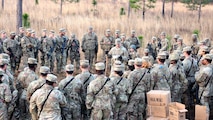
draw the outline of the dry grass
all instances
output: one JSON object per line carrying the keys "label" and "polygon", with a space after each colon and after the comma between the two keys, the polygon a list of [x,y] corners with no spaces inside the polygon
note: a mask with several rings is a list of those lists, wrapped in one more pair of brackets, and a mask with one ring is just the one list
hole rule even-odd
{"label": "dry grass", "polygon": [[[75,33],[80,40],[89,26],[93,26],[100,40],[104,33],[105,29],[110,28],[113,34],[116,29],[120,29],[122,33],[126,33],[127,36],[129,36],[130,30],[134,28],[137,32],[137,35],[143,35],[145,41],[149,40],[153,35],[159,35],[163,31],[172,36],[176,33],[180,34],[184,38],[184,42],[189,44],[189,40],[193,30],[197,29],[200,30],[200,39],[207,37],[212,37],[213,29],[213,21],[212,23],[213,15],[213,9],[212,5],[207,6],[202,9],[202,18],[200,23],[197,22],[197,12],[193,12],[189,11],[185,8],[183,4],[179,3],[175,3],[174,13],[174,17],[170,18],[171,3],[166,3],[166,17],[162,19],[161,12],[161,2],[156,3],[156,7],[147,11],[145,21],[142,20],[141,11],[135,12],[133,10],[131,16],[128,20],[127,16],[120,16],[119,14],[121,6],[127,10],[127,0],[117,0],[116,4],[113,1],[115,0],[105,1],[103,0],[98,2],[97,8],[98,12],[98,16],[94,16],[90,9],[94,9],[91,3],[92,0],[80,0],[80,3],[70,3],[64,4],[62,17],[59,14],[59,3],[57,4],[49,0],[39,0],[39,5],[35,5],[34,0],[24,0],[23,9],[23,13],[28,13],[30,16],[31,27],[37,31],[38,36],[42,33],[39,31],[43,28],[52,29],[58,32],[59,28],[63,27],[68,29],[68,35],[73,32]],[[13,0],[5,0],[5,10],[0,12],[0,30],[3,29],[7,31],[7,32],[15,30],[16,20],[16,2]]]}

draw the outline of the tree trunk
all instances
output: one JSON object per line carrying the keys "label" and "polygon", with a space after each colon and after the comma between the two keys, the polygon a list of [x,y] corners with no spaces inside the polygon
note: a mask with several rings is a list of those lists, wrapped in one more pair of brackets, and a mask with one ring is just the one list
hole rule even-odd
{"label": "tree trunk", "polygon": [[161,1],[163,2],[162,7],[162,15],[164,18],[165,14],[165,0]]}
{"label": "tree trunk", "polygon": [[60,5],[60,15],[62,15],[62,10],[63,4],[63,0],[61,0]]}
{"label": "tree trunk", "polygon": [[143,10],[142,14],[143,16],[143,20],[145,20],[145,6],[146,8],[145,4],[146,0],[143,0]]}
{"label": "tree trunk", "polygon": [[2,0],[2,10],[4,10],[4,0]]}
{"label": "tree trunk", "polygon": [[20,31],[19,30],[19,27],[22,27],[22,5],[23,1],[22,0],[18,0],[17,3],[17,19],[16,32]]}
{"label": "tree trunk", "polygon": [[200,0],[198,13],[198,22],[200,22],[201,14],[202,1],[203,0]]}
{"label": "tree trunk", "polygon": [[173,17],[174,5],[174,0],[172,0],[172,4],[171,13],[171,19]]}
{"label": "tree trunk", "polygon": [[130,8],[131,10],[130,5],[130,0],[129,0],[128,7],[128,19],[130,16]]}

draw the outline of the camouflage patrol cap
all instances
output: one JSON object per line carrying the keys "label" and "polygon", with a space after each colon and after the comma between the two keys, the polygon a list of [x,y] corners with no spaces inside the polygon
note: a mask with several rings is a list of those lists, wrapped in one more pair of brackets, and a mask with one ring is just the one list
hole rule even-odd
{"label": "camouflage patrol cap", "polygon": [[15,36],[16,35],[15,32],[10,32],[11,37],[12,36]]}
{"label": "camouflage patrol cap", "polygon": [[65,28],[60,28],[59,31],[59,33],[65,32]]}
{"label": "camouflage patrol cap", "polygon": [[28,58],[28,62],[27,60],[28,64],[37,64],[37,59],[33,58]]}
{"label": "camouflage patrol cap", "polygon": [[185,58],[184,54],[180,54],[180,59],[185,59]]}
{"label": "camouflage patrol cap", "polygon": [[136,65],[142,65],[142,59],[140,58],[135,58],[134,63]]}
{"label": "camouflage patrol cap", "polygon": [[75,38],[75,34],[73,32],[71,35],[71,38]]}
{"label": "camouflage patrol cap", "polygon": [[48,74],[46,78],[46,80],[52,82],[56,83],[57,81],[57,76],[56,76],[52,74]]}
{"label": "camouflage patrol cap", "polygon": [[92,30],[93,30],[93,27],[91,26],[87,29]]}
{"label": "camouflage patrol cap", "polygon": [[131,30],[131,34],[135,34],[135,30]]}
{"label": "camouflage patrol cap", "polygon": [[115,40],[115,44],[120,44],[121,42],[121,40],[122,39],[118,38]]}
{"label": "camouflage patrol cap", "polygon": [[10,64],[8,63],[10,62],[6,59],[0,59],[0,65]]}
{"label": "camouflage patrol cap", "polygon": [[125,33],[120,34],[121,37],[125,36],[124,37],[126,36]]}
{"label": "camouflage patrol cap", "polygon": [[47,32],[47,29],[42,29],[42,32]]}
{"label": "camouflage patrol cap", "polygon": [[80,60],[80,65],[82,66],[86,65],[89,66],[89,60]]}
{"label": "camouflage patrol cap", "polygon": [[184,39],[179,37],[177,40],[178,41],[182,42],[183,40]]}
{"label": "camouflage patrol cap", "polygon": [[123,63],[119,60],[115,60],[114,65],[121,65]]}
{"label": "camouflage patrol cap", "polygon": [[212,60],[212,55],[210,54],[205,54],[202,58],[203,61],[205,59]]}
{"label": "camouflage patrol cap", "polygon": [[197,34],[192,34],[192,38],[197,38]]}
{"label": "camouflage patrol cap", "polygon": [[110,33],[110,29],[106,29],[106,32],[109,33]]}
{"label": "camouflage patrol cap", "polygon": [[27,33],[31,33],[32,31],[29,27],[27,30]]}
{"label": "camouflage patrol cap", "polygon": [[54,30],[50,30],[50,33],[54,34],[56,32]]}
{"label": "camouflage patrol cap", "polygon": [[136,46],[134,45],[130,45],[130,48],[136,50]]}
{"label": "camouflage patrol cap", "polygon": [[178,39],[180,37],[179,34],[175,34],[173,38],[176,39]]}
{"label": "camouflage patrol cap", "polygon": [[206,46],[204,46],[200,49],[205,52],[209,52],[209,48]]}
{"label": "camouflage patrol cap", "polygon": [[183,53],[182,52],[181,50],[174,50],[173,54],[174,53],[175,53],[179,55]]}
{"label": "camouflage patrol cap", "polygon": [[24,30],[24,27],[19,27],[19,30]]}
{"label": "camouflage patrol cap", "polygon": [[65,66],[65,71],[74,71],[74,66],[75,65],[69,64]]}
{"label": "camouflage patrol cap", "polygon": [[203,40],[198,43],[203,44],[205,45],[206,43],[206,41]]}
{"label": "camouflage patrol cap", "polygon": [[116,30],[115,33],[116,34],[120,34],[120,30]]}
{"label": "camouflage patrol cap", "polygon": [[161,35],[162,36],[166,36],[166,33],[165,32],[161,32],[160,36]]}
{"label": "camouflage patrol cap", "polygon": [[130,66],[133,66],[134,64],[134,60],[132,59],[131,58],[128,62],[129,67]]}
{"label": "camouflage patrol cap", "polygon": [[174,53],[170,55],[169,58],[171,60],[179,60],[179,55],[176,53]]}
{"label": "camouflage patrol cap", "polygon": [[10,59],[9,55],[5,53],[1,53],[0,55],[0,59],[5,59],[9,60]]}
{"label": "camouflage patrol cap", "polygon": [[191,47],[189,46],[187,46],[183,48],[183,52],[190,51],[192,51]]}
{"label": "camouflage patrol cap", "polygon": [[41,66],[39,71],[40,73],[44,73],[45,74],[50,73],[50,68],[46,66]]}
{"label": "camouflage patrol cap", "polygon": [[2,34],[7,33],[3,30],[1,31],[0,32]]}
{"label": "camouflage patrol cap", "polygon": [[31,30],[31,33],[34,34],[35,34],[35,30]]}
{"label": "camouflage patrol cap", "polygon": [[114,65],[114,71],[124,71],[125,70],[125,66],[122,64],[118,65]]}
{"label": "camouflage patrol cap", "polygon": [[95,69],[98,70],[104,70],[105,68],[105,64],[103,62],[99,62],[95,64]]}
{"label": "camouflage patrol cap", "polygon": [[155,41],[158,39],[154,36],[153,35],[152,40],[156,40]]}
{"label": "camouflage patrol cap", "polygon": [[160,52],[157,56],[158,59],[166,59],[166,53],[164,52]]}
{"label": "camouflage patrol cap", "polygon": [[144,53],[149,53],[149,49],[144,49]]}

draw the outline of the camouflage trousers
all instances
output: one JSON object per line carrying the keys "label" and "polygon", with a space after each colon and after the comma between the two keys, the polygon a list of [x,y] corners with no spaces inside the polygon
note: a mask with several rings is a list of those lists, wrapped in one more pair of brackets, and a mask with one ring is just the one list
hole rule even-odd
{"label": "camouflage trousers", "polygon": [[31,116],[29,110],[29,103],[26,99],[26,90],[23,90],[21,94],[21,97],[19,99],[19,106],[18,106],[20,110],[20,119],[29,120],[31,119]]}
{"label": "camouflage trousers", "polygon": [[55,57],[54,59],[53,55],[51,56],[50,56],[46,54],[44,57],[44,63],[45,61],[44,65],[50,68],[50,71],[53,72],[54,68]]}
{"label": "camouflage trousers", "polygon": [[81,104],[78,102],[68,102],[68,104],[66,108],[65,108],[62,116],[66,119],[64,120],[81,120],[82,116],[81,115]]}
{"label": "camouflage trousers", "polygon": [[182,94],[181,93],[181,89],[176,87],[172,88],[171,89],[171,98],[172,102],[181,102]]}
{"label": "camouflage trousers", "polygon": [[56,60],[57,64],[56,62],[57,66],[57,73],[63,72],[61,71],[64,70],[65,65],[66,67],[67,61],[67,55],[65,51],[63,53],[59,52],[56,52],[56,56],[55,54],[56,58]]}
{"label": "camouflage trousers", "polygon": [[[70,55],[69,56],[71,64],[73,64],[75,66],[76,70],[78,70],[80,65],[80,53],[78,52],[70,52]],[[75,61],[75,65],[74,63]]]}
{"label": "camouflage trousers", "polygon": [[4,103],[2,102],[4,101],[0,101],[0,120],[8,120],[7,107],[8,106]]}
{"label": "camouflage trousers", "polygon": [[202,96],[200,100],[200,103],[205,106],[206,106],[206,114],[207,112],[209,116],[210,114],[210,109],[209,104],[210,98],[208,97]]}
{"label": "camouflage trousers", "polygon": [[96,54],[98,53],[95,53],[95,50],[86,50],[84,54],[85,55],[85,59],[88,60],[89,60],[90,68],[92,68],[93,67],[93,63],[95,59],[96,56],[97,58]]}
{"label": "camouflage trousers", "polygon": [[41,52],[40,57],[41,64],[40,62],[41,66],[44,66],[45,62],[45,55],[46,57],[45,53]]}
{"label": "camouflage trousers", "polygon": [[127,107],[127,103],[115,103],[115,107],[113,111],[114,111],[114,115],[113,113],[114,116],[114,119],[117,120],[126,120],[126,115]]}
{"label": "camouflage trousers", "polygon": [[90,120],[110,120],[111,113],[112,113],[111,109],[97,109],[93,108],[91,115],[91,116]]}

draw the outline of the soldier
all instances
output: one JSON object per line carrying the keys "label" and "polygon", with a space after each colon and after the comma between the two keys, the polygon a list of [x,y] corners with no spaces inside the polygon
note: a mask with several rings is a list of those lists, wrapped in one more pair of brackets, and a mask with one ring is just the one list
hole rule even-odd
{"label": "soldier", "polygon": [[[80,45],[79,41],[76,37],[74,33],[71,35],[71,38],[68,42],[68,47],[69,55],[68,55],[70,59],[71,64],[73,64],[76,68],[76,70],[79,70],[80,62]],[[75,66],[74,64],[75,61]]]}
{"label": "soldier", "polygon": [[40,43],[38,42],[40,42],[36,36],[36,33],[33,29],[31,33],[31,38],[33,42],[35,47],[34,50],[34,58],[38,60],[38,53],[40,45]]}
{"label": "soldier", "polygon": [[81,46],[83,53],[84,51],[85,59],[89,60],[90,65],[91,69],[93,65],[93,60],[97,58],[94,58],[97,56],[98,48],[98,39],[97,35],[93,32],[93,28],[91,27],[89,27],[88,33],[86,33],[83,37],[82,42],[82,46]]}
{"label": "soldier", "polygon": [[200,54],[197,55],[198,59],[197,63],[200,65],[202,65],[202,63],[200,63],[201,61],[202,56],[206,55],[204,54],[209,54],[209,48],[206,46],[204,46],[200,48],[198,53]]}
{"label": "soldier", "polygon": [[124,71],[123,78],[128,78],[128,76],[131,72],[132,71],[134,70],[134,59],[130,59],[128,62],[127,67],[128,67],[126,71]]}
{"label": "soldier", "polygon": [[3,43],[3,48],[5,52],[6,53],[10,55],[10,63],[12,72],[15,73],[16,67],[17,66],[16,63],[16,59],[18,47],[18,43],[15,39],[14,41],[15,35],[15,33],[13,32],[10,33],[10,38],[5,40]]}
{"label": "soldier", "polygon": [[8,118],[7,109],[7,103],[9,103],[12,99],[12,95],[9,87],[8,84],[4,83],[2,80],[3,76],[4,76],[2,71],[0,71],[0,92],[1,90],[0,95],[0,100],[1,98],[0,103],[1,104],[0,111],[0,119],[2,120],[6,120],[10,119]]}
{"label": "soldier", "polygon": [[57,83],[57,78],[56,76],[52,74],[48,74],[46,78],[46,82],[44,86],[42,86],[40,90],[39,88],[32,96],[30,100],[30,107],[29,107],[31,115],[35,117],[31,117],[33,118],[37,118],[32,120],[43,120],[47,119],[58,120],[62,120],[63,112],[64,114],[63,108],[66,106],[67,102],[65,97],[63,94],[63,93],[56,89],[53,88],[56,87]]}
{"label": "soldier", "polygon": [[[121,43],[124,48],[126,48],[126,50],[129,50],[130,48],[130,42],[126,40],[126,37],[124,33],[122,33],[120,37],[121,39]],[[135,47],[135,49],[136,49],[136,48]]]}
{"label": "soldier", "polygon": [[171,94],[172,102],[181,102],[182,95],[187,89],[188,82],[186,78],[185,79],[185,74],[182,66],[178,64],[179,56],[177,53],[172,53],[174,54],[171,54],[169,58],[170,60],[169,70],[170,70],[172,80],[171,89]]}
{"label": "soldier", "polygon": [[151,72],[152,81],[151,82],[151,89],[156,90],[170,90],[170,86],[169,86],[171,83],[170,74],[168,66],[165,64],[164,63],[166,59],[166,55],[163,53],[159,53],[157,57],[157,64],[154,64],[152,69]]}
{"label": "soldier", "polygon": [[171,46],[170,53],[172,53],[175,49],[176,51],[178,46],[177,43],[178,45],[177,40],[178,40],[180,36],[177,34],[175,34],[173,38],[172,45]]}
{"label": "soldier", "polygon": [[150,80],[150,75],[147,74],[148,70],[140,68],[142,67],[142,60],[141,58],[137,58],[134,60],[134,64],[135,70],[134,70],[129,74],[128,79],[130,82],[130,86],[132,90],[130,94],[129,95],[128,100],[127,117],[128,120],[142,120],[146,118],[144,118],[145,112],[145,108],[146,110],[145,103],[146,105],[145,99],[146,101],[145,95],[148,89],[146,89],[150,86],[148,84]]}
{"label": "soldier", "polygon": [[168,44],[168,39],[166,38],[166,34],[167,33],[163,32],[160,34],[161,40],[161,49],[160,47],[159,51],[167,51],[168,47],[169,47]]}
{"label": "soldier", "polygon": [[42,47],[43,52],[44,56],[44,58],[45,66],[49,67],[51,72],[53,72],[54,68],[55,57],[54,56],[55,54],[56,40],[54,36],[54,32],[55,33],[52,29],[51,31],[50,29],[49,36],[43,40]]}
{"label": "soldier", "polygon": [[143,55],[142,59],[145,57],[148,57],[149,58],[149,62],[151,66],[154,64],[154,60],[153,56],[150,55],[149,53],[150,53],[149,49],[144,49],[144,56]]}
{"label": "soldier", "polygon": [[4,52],[3,47],[3,42],[6,38],[7,40],[7,37],[6,32],[2,30],[0,33],[1,34],[0,41],[0,53],[3,53]]}
{"label": "soldier", "polygon": [[192,57],[197,58],[196,55],[198,54],[199,48],[198,42],[198,38],[197,34],[192,34],[192,46],[191,44],[192,48]]}
{"label": "soldier", "polygon": [[18,75],[17,79],[16,86],[19,91],[19,106],[18,106],[20,109],[20,116],[21,114],[20,118],[23,119],[28,119],[30,118],[29,109],[29,102],[28,104],[26,95],[27,89],[30,83],[33,81],[38,79],[38,77],[35,72],[36,70],[37,64],[37,60],[34,58],[28,58],[27,64],[28,62],[28,67],[23,70],[25,71],[23,71]]}
{"label": "soldier", "polygon": [[116,30],[115,33],[114,40],[117,40],[115,39],[120,38],[120,30]]}
{"label": "soldier", "polygon": [[120,64],[122,65],[115,65],[114,68],[114,76],[109,79],[113,82],[114,82],[115,85],[117,89],[119,94],[117,95],[116,96],[116,101],[114,107],[114,115],[113,119],[118,120],[124,120],[126,119],[127,105],[128,100],[128,96],[131,92],[130,81],[125,78],[122,77],[123,73],[125,69],[125,68],[124,64]]}
{"label": "soldier", "polygon": [[129,51],[128,50],[129,54],[129,59],[133,59],[138,58],[140,57],[138,51],[137,53],[136,46],[135,45],[131,45]]}
{"label": "soldier", "polygon": [[112,108],[113,96],[118,93],[113,82],[108,78],[104,75],[105,66],[104,63],[100,62],[98,63],[96,63],[95,66],[97,77],[92,81],[90,83],[87,90],[86,103],[87,109],[91,110],[92,111],[91,116],[91,120],[100,120],[102,119],[109,120],[112,112]]}
{"label": "soldier", "polygon": [[101,47],[103,55],[102,58],[105,62],[106,58],[106,56],[110,50],[114,45],[115,44],[114,39],[111,35],[110,32],[111,34],[110,29],[107,29],[105,33],[105,35],[100,42]]}
{"label": "soldier", "polygon": [[82,96],[84,93],[83,88],[83,84],[80,79],[75,78],[73,75],[74,70],[74,66],[71,64],[67,64],[65,68],[66,74],[66,78],[60,81],[58,88],[65,96],[67,100],[67,106],[65,107],[64,116],[66,119],[67,120],[81,120],[81,110],[82,100]]}
{"label": "soldier", "polygon": [[18,43],[17,48],[16,64],[16,70],[19,70],[19,66],[21,61],[21,59],[23,52],[22,54],[21,41],[22,37],[23,39],[24,33],[25,32],[23,27],[21,27],[19,28],[19,32],[16,36],[15,39]]}
{"label": "soldier", "polygon": [[141,43],[140,42],[138,38],[137,38],[135,34],[135,30],[132,30],[131,33],[131,37],[127,39],[129,40],[126,40],[130,43],[130,47],[131,45],[135,45],[137,50],[139,48],[140,48]]}
{"label": "soldier", "polygon": [[[40,39],[38,44],[39,46],[38,47],[41,53],[40,57],[41,65],[42,66],[44,66],[45,62],[45,55],[46,55],[44,51],[43,50],[42,45],[43,47],[43,40],[47,38],[48,37],[47,34],[47,30],[46,29],[42,29],[42,35]],[[54,63],[54,62],[53,61],[53,63]]]}
{"label": "soldier", "polygon": [[211,48],[211,39],[209,38],[205,38],[204,40],[206,44],[207,47]]}
{"label": "soldier", "polygon": [[153,56],[154,60],[156,59],[157,55],[157,38],[156,37],[152,37],[151,42],[150,40],[148,44],[147,44],[146,48],[149,49],[150,54]]}
{"label": "soldier", "polygon": [[178,38],[177,41],[177,49],[175,50],[179,50],[182,51],[184,47],[185,47],[187,46],[183,43],[183,39],[182,38]]}
{"label": "soldier", "polygon": [[89,118],[89,112],[86,108],[86,103],[85,105],[86,99],[87,88],[90,82],[95,79],[94,76],[95,75],[91,75],[93,74],[89,72],[89,61],[87,60],[80,60],[80,68],[82,72],[75,77],[76,79],[80,79],[83,84],[83,88],[85,92],[84,93],[82,96],[83,96],[82,99],[82,106],[81,111],[82,109],[83,118],[84,120],[88,120]]}
{"label": "soldier", "polygon": [[207,107],[207,113],[210,114],[210,111],[209,104],[211,104],[210,102],[210,98],[213,96],[212,91],[213,93],[212,85],[213,87],[212,79],[213,75],[213,71],[212,68],[213,68],[211,64],[212,60],[212,56],[209,54],[207,54],[202,57],[201,62],[203,65],[197,73],[196,71],[195,77],[196,81],[199,86],[199,95],[200,103],[205,106]]}
{"label": "soldier", "polygon": [[55,49],[57,64],[57,73],[61,73],[65,66],[67,62],[67,46],[68,38],[69,37],[65,36],[65,29],[63,28],[61,28],[59,34],[59,36],[57,36],[56,41],[56,49]]}

